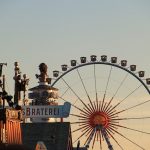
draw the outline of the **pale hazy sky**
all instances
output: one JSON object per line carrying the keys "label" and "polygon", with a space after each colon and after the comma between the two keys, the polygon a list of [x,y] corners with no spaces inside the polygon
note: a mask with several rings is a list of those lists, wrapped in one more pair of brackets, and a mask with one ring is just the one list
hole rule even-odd
{"label": "pale hazy sky", "polygon": [[109,59],[112,56],[118,56],[120,60],[123,59],[127,59],[130,64],[137,64],[140,70],[146,70],[146,77],[150,76],[150,4],[150,0],[0,0],[0,62],[7,62],[8,66],[3,69],[6,74],[7,82],[9,86],[9,91],[12,92],[13,88],[13,84],[14,67],[13,65],[16,60],[20,63],[21,71],[29,76],[30,80],[30,87],[36,84],[35,74],[38,73],[38,66],[41,62],[45,62],[48,65],[50,77],[53,70],[57,70],[60,69],[60,65],[66,63],[68,64],[71,59],[75,59],[79,60],[80,56],[86,56],[89,58],[93,53],[99,57],[104,54],[108,55]]}
{"label": "pale hazy sky", "polygon": [[117,56],[121,59],[127,59],[130,63],[134,63],[150,73],[149,59],[150,53],[150,0],[81,0],[10,0],[0,0],[0,42],[1,62],[7,62],[8,64],[7,70],[13,69],[12,63],[16,61],[20,62],[21,68],[31,76],[36,72],[31,72],[31,70],[36,71],[38,64],[45,61],[49,67],[49,71],[56,69],[63,63],[68,63],[70,59],[77,59],[81,56],[86,56],[88,57],[92,54],[100,55],[105,54],[109,56]]}

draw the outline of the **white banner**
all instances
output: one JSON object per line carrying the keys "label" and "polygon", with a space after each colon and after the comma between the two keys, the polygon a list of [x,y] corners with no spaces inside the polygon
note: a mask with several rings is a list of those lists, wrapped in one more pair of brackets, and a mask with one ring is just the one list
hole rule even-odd
{"label": "white banner", "polygon": [[38,106],[40,105],[30,106],[23,106],[22,109],[22,117],[25,118],[65,118],[69,116],[71,104],[69,102],[65,102],[64,105],[58,105],[52,106],[48,105],[44,105]]}

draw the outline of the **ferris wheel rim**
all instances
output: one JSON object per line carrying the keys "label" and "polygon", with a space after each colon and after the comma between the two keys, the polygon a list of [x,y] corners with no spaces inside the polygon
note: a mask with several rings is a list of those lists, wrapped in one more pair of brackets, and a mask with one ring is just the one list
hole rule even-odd
{"label": "ferris wheel rim", "polygon": [[103,62],[100,61],[96,62],[89,62],[83,63],[73,67],[68,70],[64,72],[58,77],[56,79],[51,85],[52,88],[59,80],[60,79],[64,76],[70,72],[74,70],[85,66],[99,64],[111,66],[121,69],[125,71],[134,77],[141,83],[148,93],[149,94],[150,94],[150,90],[146,84],[147,83],[143,83],[145,82],[133,72],[126,68],[122,66],[121,66],[118,64],[107,62]]}
{"label": "ferris wheel rim", "polygon": [[[122,118],[121,119],[122,115],[117,115],[123,112],[127,111],[142,105],[148,102],[150,102],[150,100],[149,100],[142,102],[136,103],[136,105],[132,105],[129,107],[121,109],[115,108],[117,107],[126,99],[142,86],[146,90],[145,94],[146,93],[150,94],[150,91],[148,86],[150,83],[150,78],[144,78],[140,74],[140,72],[145,72],[143,71],[136,71],[136,65],[132,65],[128,66],[122,64],[122,61],[127,61],[122,59],[121,64],[116,62],[108,61],[103,61],[101,58],[101,61],[92,61],[92,58],[91,61],[84,61],[86,62],[81,61],[81,63],[76,63],[74,66],[71,59],[71,66],[69,66],[65,64],[62,65],[62,72],[57,70],[53,71],[53,76],[55,77],[51,85],[52,88],[56,83],[57,86],[61,78],[64,83],[68,87],[59,98],[63,100],[63,101],[67,101],[63,96],[67,93],[68,89],[76,96],[79,100],[83,107],[83,109],[81,109],[75,103],[71,104],[74,108],[78,109],[78,111],[74,113],[71,113],[70,116],[75,117],[76,117],[77,121],[74,121],[70,123],[73,125],[80,125],[77,127],[75,126],[74,131],[73,129],[72,133],[78,132],[78,133],[82,132],[78,138],[75,137],[73,144],[74,143],[75,143],[84,136],[86,136],[86,140],[84,141],[83,145],[89,147],[89,143],[92,147],[94,147],[96,139],[100,141],[100,145],[101,149],[103,144],[102,140],[104,140],[104,134],[106,134],[106,138],[112,137],[111,139],[115,146],[119,146],[122,150],[123,148],[121,144],[119,144],[119,140],[116,138],[119,136],[130,143],[131,144],[141,149],[145,149],[144,145],[138,144],[138,142],[124,134],[125,129],[129,131],[133,131],[137,133],[148,134],[150,134],[150,132],[147,132],[140,128],[142,122],[140,122],[140,125],[136,129],[131,126],[126,126],[126,124],[121,123],[121,125],[118,123],[122,122],[119,120],[129,120],[150,118],[149,116],[147,117],[143,116],[139,117],[132,117]],[[92,65],[94,66],[94,78],[96,83],[95,67],[96,64],[106,65],[111,67],[106,81],[106,85],[104,93],[103,98],[102,100],[98,100],[97,97],[97,88],[96,88],[95,89],[96,99],[95,101],[91,100],[91,99],[88,94],[89,94],[86,88],[80,73],[81,70],[77,69],[79,68]],[[141,84],[137,87],[124,98],[120,101],[115,104],[111,105],[110,105],[116,94],[126,79],[128,75],[129,74],[135,78],[133,79],[137,79]],[[106,102],[105,100],[105,96],[107,92],[108,86],[110,79],[113,66],[115,69],[115,67],[125,71],[126,73],[125,77],[123,79],[120,83],[116,91],[110,100]],[[77,74],[79,77],[80,82],[82,83],[83,89],[86,92],[88,103],[84,102],[83,101],[82,99],[72,87],[72,85],[69,85],[67,80],[63,77],[69,73],[74,70],[77,71]],[[97,124],[102,126],[102,128],[97,127]],[[104,128],[105,133],[101,133],[103,128]],[[135,66],[135,70],[131,68],[131,66]],[[97,129],[94,133],[95,128]],[[91,140],[93,142],[90,144]],[[143,81],[146,80],[146,82]],[[96,84],[95,82],[95,88]],[[105,141],[107,144],[106,140]]]}

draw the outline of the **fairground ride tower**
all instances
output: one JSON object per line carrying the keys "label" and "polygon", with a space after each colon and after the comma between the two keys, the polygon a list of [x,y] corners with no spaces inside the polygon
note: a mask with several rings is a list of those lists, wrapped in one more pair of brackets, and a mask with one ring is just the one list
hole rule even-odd
{"label": "fairground ride tower", "polygon": [[[56,106],[59,104],[55,101],[58,99],[58,89],[53,87],[50,87],[51,80],[52,79],[48,77],[47,72],[47,68],[48,68],[46,64],[45,63],[41,63],[39,66],[40,74],[36,74],[36,78],[39,79],[39,85],[28,90],[33,92],[29,93],[29,98],[33,100],[32,101],[31,105],[34,106],[52,106]],[[30,119],[32,120],[30,121],[35,122],[54,122],[58,121],[54,118],[43,118],[35,117]],[[30,113],[32,113],[32,115],[40,114],[45,113],[47,114],[49,110],[36,109],[32,109]],[[56,113],[58,112],[53,112]]]}

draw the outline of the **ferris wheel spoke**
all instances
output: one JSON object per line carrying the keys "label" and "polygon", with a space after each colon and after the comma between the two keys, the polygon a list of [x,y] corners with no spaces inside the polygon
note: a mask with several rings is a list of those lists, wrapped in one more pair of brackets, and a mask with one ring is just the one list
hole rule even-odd
{"label": "ferris wheel spoke", "polygon": [[114,120],[137,120],[146,119],[150,119],[150,117],[133,117],[129,118],[123,118],[111,119]]}
{"label": "ferris wheel spoke", "polygon": [[126,99],[139,89],[142,85],[141,83],[140,85],[131,92],[123,99],[121,101],[119,104],[126,100]]}
{"label": "ferris wheel spoke", "polygon": [[[83,113],[86,112],[87,111],[84,107],[82,112],[79,113],[83,116],[89,117],[89,115],[90,115],[95,111],[93,111],[90,113]],[[89,106],[89,105],[90,104],[86,105]],[[84,111],[85,112],[83,112],[83,111]]]}
{"label": "ferris wheel spoke", "polygon": [[[87,123],[83,123],[79,125],[79,126],[83,127],[81,126],[87,125]],[[90,126],[87,127],[92,128]]]}
{"label": "ferris wheel spoke", "polygon": [[102,136],[100,130],[99,132],[99,136],[100,140],[99,144],[100,142],[100,150],[102,150]]}
{"label": "ferris wheel spoke", "polygon": [[115,126],[110,125],[108,130],[112,133],[114,134],[113,130],[117,130],[118,128],[119,127]]}
{"label": "ferris wheel spoke", "polygon": [[106,129],[106,131],[112,138],[117,144],[121,149],[121,150],[125,150],[123,148],[116,139],[112,134],[114,132],[110,132],[112,131]]}
{"label": "ferris wheel spoke", "polygon": [[65,80],[66,79],[61,78],[68,87],[69,89],[70,87],[70,89],[74,94],[80,101],[88,110],[90,112],[91,111],[83,101],[77,94],[71,87]]}
{"label": "ferris wheel spoke", "polygon": [[[87,132],[85,136],[87,137],[89,135],[93,129],[94,128],[89,127],[89,131]],[[85,145],[85,144],[84,143],[84,145]]]}
{"label": "ferris wheel spoke", "polygon": [[76,132],[83,129],[87,129],[89,126],[90,125],[85,125],[72,131],[72,133]]}
{"label": "ferris wheel spoke", "polygon": [[72,124],[79,124],[79,125],[83,123],[88,123],[88,121],[77,121],[69,123]]}
{"label": "ferris wheel spoke", "polygon": [[123,128],[134,131],[145,134],[149,134],[150,136],[150,133],[148,132],[143,131],[131,128],[125,126],[114,124],[111,125],[114,126],[112,125]]}
{"label": "ferris wheel spoke", "polygon": [[94,146],[96,138],[97,132],[95,132],[93,138],[92,148],[93,150]]}
{"label": "ferris wheel spoke", "polygon": [[[88,124],[89,126],[89,122],[85,121],[84,123],[79,124],[79,126],[83,126]],[[90,125],[89,127],[91,128]]]}
{"label": "ferris wheel spoke", "polygon": [[111,109],[111,111],[107,112],[106,112],[109,116],[114,117],[115,115],[116,110],[115,109]]}
{"label": "ferris wheel spoke", "polygon": [[88,133],[84,133],[87,134],[84,136],[88,138],[85,139],[84,146],[86,144],[89,138],[92,133],[92,130],[94,129],[90,128],[89,128],[87,132]]}
{"label": "ferris wheel spoke", "polygon": [[[86,114],[89,114],[87,112],[89,111],[83,111],[85,110],[81,109],[75,105],[71,103],[70,102],[71,106],[72,106],[77,109]],[[59,96],[59,98],[66,102],[68,102],[68,101],[64,99],[64,98]]]}
{"label": "ferris wheel spoke", "polygon": [[78,117],[78,118],[89,119],[87,117],[75,114],[70,113],[71,116]]}
{"label": "ferris wheel spoke", "polygon": [[94,110],[94,107],[90,97],[88,93],[82,78],[80,73],[78,69],[76,69],[79,77],[81,81],[82,85],[87,96],[92,108],[90,108]]}
{"label": "ferris wheel spoke", "polygon": [[90,129],[86,129],[73,143],[74,144],[76,142],[86,134],[89,130]]}
{"label": "ferris wheel spoke", "polygon": [[112,115],[114,115],[127,111],[133,109],[137,107],[145,104],[146,103],[150,102],[150,100],[146,100],[148,101],[145,101],[136,105],[133,106],[125,109],[117,112]]}
{"label": "ferris wheel spoke", "polygon": [[99,140],[98,131],[97,132],[97,142]]}
{"label": "ferris wheel spoke", "polygon": [[80,118],[78,119],[82,121],[87,120],[87,118]]}
{"label": "ferris wheel spoke", "polygon": [[93,113],[96,109],[96,105],[94,100],[93,103],[94,108]]}
{"label": "ferris wheel spoke", "polygon": [[117,124],[119,124],[119,122],[113,122],[111,119],[110,123],[110,127],[112,123]]}
{"label": "ferris wheel spoke", "polygon": [[110,123],[118,124],[120,122],[113,120],[111,120]]}
{"label": "ferris wheel spoke", "polygon": [[109,112],[110,108],[112,113],[112,111],[117,111],[114,109],[111,109],[112,108],[112,105],[109,105],[107,110],[104,111],[107,112],[109,115]]}
{"label": "ferris wheel spoke", "polygon": [[[118,118],[118,116],[116,115],[108,115],[111,117],[111,121],[112,120],[116,118]],[[116,112],[116,111],[115,110],[115,112]]]}
{"label": "ferris wheel spoke", "polygon": [[110,125],[108,129],[112,134],[114,134],[114,130],[116,130],[116,132],[118,128],[119,127]]}
{"label": "ferris wheel spoke", "polygon": [[116,111],[112,111],[112,112],[108,114],[111,118],[117,118],[118,117],[116,113]]}
{"label": "ferris wheel spoke", "polygon": [[60,97],[62,97],[68,92],[70,88],[68,87],[62,94]]}
{"label": "ferris wheel spoke", "polygon": [[[134,145],[138,147],[143,150],[145,150],[145,148],[144,148],[135,142],[124,135],[119,132],[115,130],[113,131],[125,139],[130,142]],[[112,128],[112,130],[113,130],[113,129]]]}
{"label": "ferris wheel spoke", "polygon": [[96,100],[97,101],[93,101],[94,110],[92,111],[98,110],[98,101]]}
{"label": "ferris wheel spoke", "polygon": [[96,70],[95,65],[94,63],[94,83],[95,87],[94,85],[95,89],[96,101],[96,108],[94,109],[98,109],[98,99],[97,86],[96,73],[96,72],[95,68]]}
{"label": "ferris wheel spoke", "polygon": [[92,134],[93,129],[90,129],[88,133],[87,132],[86,137],[87,137],[84,143],[84,145],[85,145]]}
{"label": "ferris wheel spoke", "polygon": [[102,101],[99,101],[99,104],[98,111],[101,111]]}
{"label": "ferris wheel spoke", "polygon": [[105,99],[107,92],[108,87],[111,75],[112,70],[112,66],[111,66],[108,77],[106,85],[104,94],[101,108],[101,110],[102,112],[104,108],[103,104],[104,106]]}
{"label": "ferris wheel spoke", "polygon": [[84,145],[87,144],[88,141],[91,137],[94,131],[94,129],[91,129],[89,133],[87,134],[87,138],[84,143]]}
{"label": "ferris wheel spoke", "polygon": [[107,107],[107,103],[104,103],[103,108],[102,112],[103,111],[104,113],[105,109],[106,105]]}
{"label": "ferris wheel spoke", "polygon": [[[100,141],[101,143],[100,138],[99,135],[100,137],[99,132],[101,131],[97,130],[96,133],[96,141]],[[100,145],[100,150],[102,150],[102,147]]]}
{"label": "ferris wheel spoke", "polygon": [[79,99],[76,99],[74,103],[73,104],[75,105]]}
{"label": "ferris wheel spoke", "polygon": [[112,109],[108,111],[108,113],[113,109],[115,109],[117,107],[130,96],[139,89],[142,85],[141,83],[140,85],[131,92],[123,99],[115,105]]}
{"label": "ferris wheel spoke", "polygon": [[121,88],[128,76],[128,73],[127,73],[119,85],[116,91],[108,103],[108,104],[105,109],[104,111],[108,111],[109,109],[109,107],[111,103],[117,94],[118,92]]}
{"label": "ferris wheel spoke", "polygon": [[87,117],[89,117],[89,114],[87,114],[80,112],[81,115]]}

